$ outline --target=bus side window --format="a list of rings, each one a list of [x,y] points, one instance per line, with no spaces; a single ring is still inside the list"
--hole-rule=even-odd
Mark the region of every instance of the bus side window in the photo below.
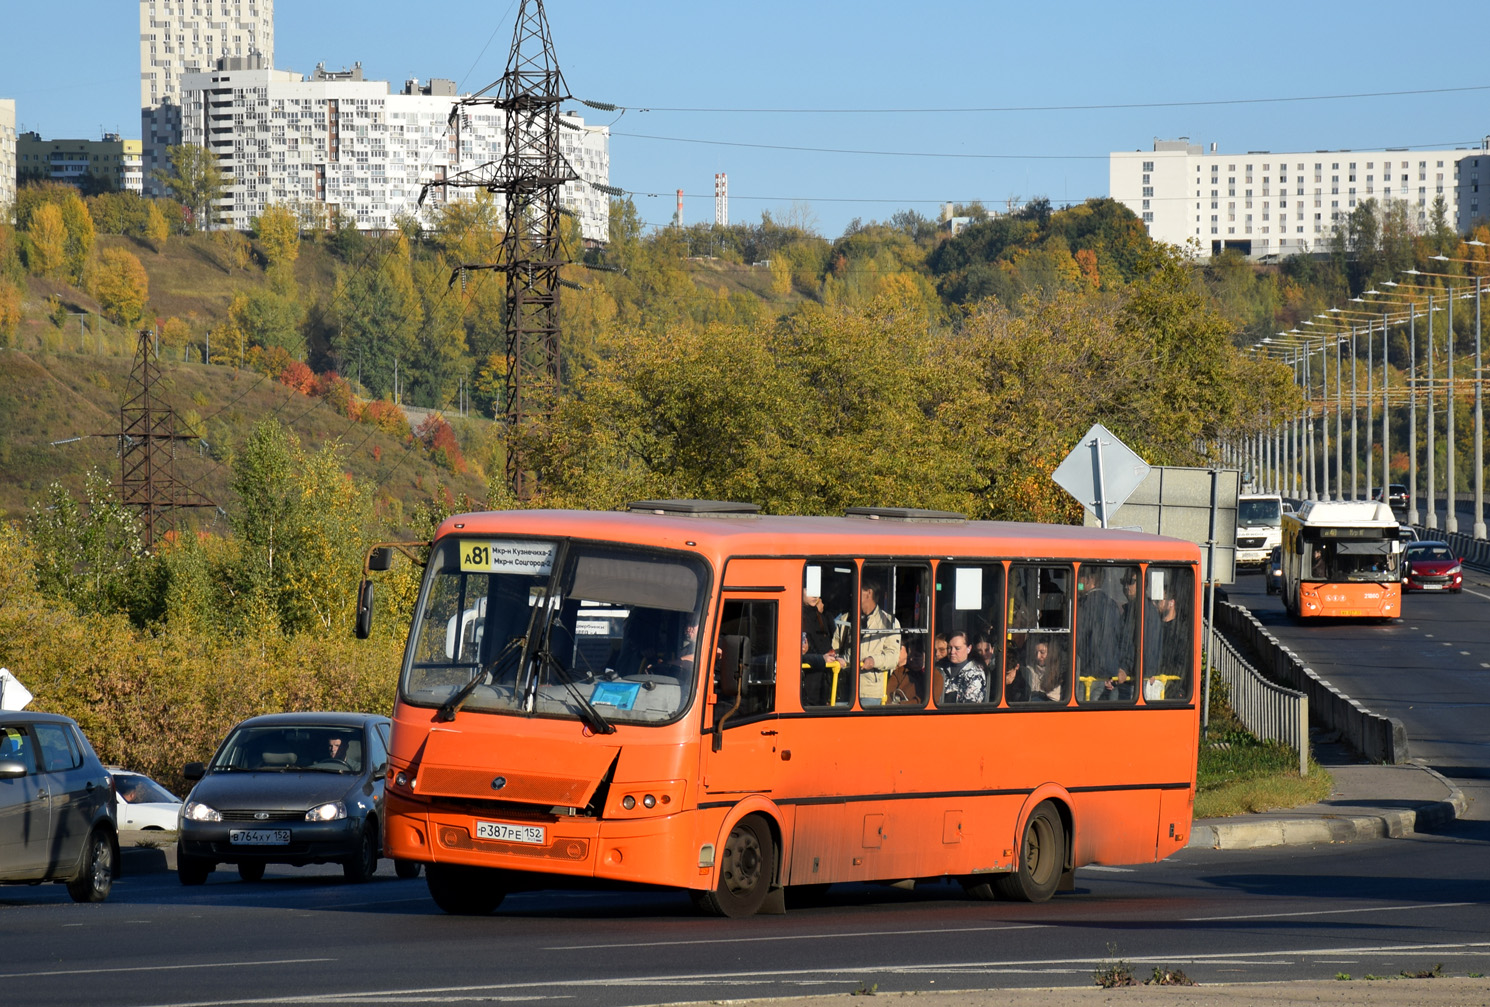
[[[1136,566],[1106,566],[1084,563],[1079,570],[1076,616],[1076,695],[1079,702],[1133,702],[1136,696],[1138,623],[1140,612],[1139,571]]]
[[[716,695],[715,724],[727,718],[730,723],[771,713],[775,711],[777,614],[777,602],[762,600],[726,600],[722,606],[719,638],[740,637],[746,641],[745,658],[736,671],[732,682],[728,680],[716,664],[714,687]]]
[[[964,697],[982,691],[977,701],[997,704],[1000,695],[999,684],[1005,665],[1003,649],[1004,569],[1000,563],[971,564],[942,561],[937,568],[935,591],[935,637],[933,643],[935,662],[932,677],[932,694],[940,705],[969,701]],[[954,666],[949,654],[950,641],[953,636],[962,636],[968,649],[968,660],[975,662],[985,673],[981,681],[968,682],[967,668],[962,666],[954,676],[950,696],[946,678]]]
[[[1143,635],[1143,695],[1146,703],[1165,701],[1189,701],[1193,680],[1194,622],[1194,571],[1190,568],[1171,568],[1149,567],[1146,584]]]
[[[1010,572],[1008,640],[1009,663],[1003,673],[1006,700],[1011,703],[1067,703],[1070,697],[1071,627],[1071,569],[1063,566],[1014,565]]]
[[[858,611],[857,570],[852,560],[831,560],[823,563],[808,563],[804,570],[801,634],[801,702],[804,709],[829,708],[847,709],[853,702],[857,677],[851,662],[857,642]]]

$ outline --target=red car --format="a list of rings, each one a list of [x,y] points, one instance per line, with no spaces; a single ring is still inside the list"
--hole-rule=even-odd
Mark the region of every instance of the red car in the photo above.
[[[1462,569],[1462,559],[1456,556],[1446,543],[1437,541],[1411,543],[1407,546],[1404,555],[1404,569],[1403,590],[1438,591],[1460,592],[1463,586]]]

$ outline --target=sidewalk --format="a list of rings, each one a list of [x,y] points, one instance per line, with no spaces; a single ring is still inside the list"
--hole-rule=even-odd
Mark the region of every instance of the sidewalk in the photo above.
[[[1286,845],[1308,845],[1393,837],[1442,826],[1466,812],[1468,801],[1462,792],[1438,772],[1421,765],[1380,765],[1361,762],[1346,746],[1336,742],[1317,745],[1313,756],[1334,778],[1334,790],[1326,800],[1292,809],[1226,818],[1197,819],[1192,826],[1189,848],[1246,849]]]

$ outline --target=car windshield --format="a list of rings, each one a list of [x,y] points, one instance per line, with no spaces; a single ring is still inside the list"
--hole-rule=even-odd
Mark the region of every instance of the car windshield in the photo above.
[[[1237,521],[1238,527],[1273,526],[1281,526],[1282,505],[1281,500],[1274,498],[1263,498],[1247,499],[1238,499]]]
[[[613,723],[655,723],[673,719],[687,706],[695,686],[694,645],[709,575],[704,561],[691,555],[602,545],[513,539],[445,539],[432,552],[427,582],[416,617],[401,692],[408,703],[438,707],[449,717],[458,711],[503,712],[579,718],[601,731]]]
[[[1449,548],[1443,545],[1430,544],[1426,545],[1411,546],[1407,551],[1407,558],[1411,561],[1452,561],[1456,558]]]
[[[129,804],[180,803],[178,799],[153,780],[137,773],[114,774],[116,792]]]
[[[360,728],[348,726],[297,725],[241,726],[232,733],[214,758],[209,771],[361,773],[363,766],[363,742]]]

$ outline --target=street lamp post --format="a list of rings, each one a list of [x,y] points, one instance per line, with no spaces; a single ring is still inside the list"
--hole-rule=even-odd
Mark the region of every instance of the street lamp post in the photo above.
[[[1485,465],[1483,429],[1482,376],[1481,372],[1482,352],[1482,272],[1475,272],[1475,355],[1474,378],[1474,424],[1475,516],[1472,535],[1477,539],[1483,539],[1487,536],[1484,515],[1484,469]],[[1470,264],[1483,270],[1487,264],[1483,261],[1437,255],[1432,257],[1435,261]],[[1486,243],[1469,239],[1463,245],[1485,249]],[[1425,275],[1455,277],[1451,274],[1434,274]],[[1452,347],[1452,325],[1450,337]]]

